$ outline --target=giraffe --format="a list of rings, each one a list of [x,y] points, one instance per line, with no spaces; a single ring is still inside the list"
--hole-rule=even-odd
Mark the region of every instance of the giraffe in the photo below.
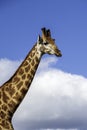
[[[47,53],[50,54],[54,54],[59,57],[63,56],[62,55],[61,52],[58,48],[55,43],[55,40],[51,38],[51,33],[49,29],[47,30],[46,28],[42,28],[42,36],[39,35],[38,38],[37,42],[35,44],[24,60],[16,71],[10,79],[3,84],[0,88],[0,130],[14,130],[12,123],[12,118],[16,110],[25,96],[30,87],[31,84],[37,69],[40,62],[42,56]]]

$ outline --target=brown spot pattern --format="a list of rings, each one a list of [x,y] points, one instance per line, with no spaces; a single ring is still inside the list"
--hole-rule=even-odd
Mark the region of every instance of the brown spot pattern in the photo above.
[[[15,92],[15,90],[13,86],[12,87],[12,83],[11,85],[7,86],[5,90],[7,91],[10,96],[14,96],[13,95]]]
[[[19,101],[20,103],[22,98],[21,95],[17,92],[14,97],[14,98],[18,105]]]
[[[27,66],[28,64],[27,60],[26,62],[24,62],[23,66]]]
[[[36,64],[39,60],[37,56],[35,58],[36,62]]]
[[[31,74],[34,75],[35,71],[31,69]]]
[[[7,103],[7,102],[9,99],[9,98],[5,92],[3,92],[3,96],[2,97],[4,102]]]
[[[34,50],[31,54],[30,52],[30,57],[33,57],[35,54]]]
[[[19,91],[21,91],[22,95],[25,95],[27,91],[27,90],[23,88]]]
[[[5,118],[6,115],[1,109],[0,114],[0,115],[2,119]]]
[[[16,77],[14,77],[13,82],[18,83],[20,80],[20,78]]]
[[[21,67],[19,70],[19,75],[21,75],[25,72],[24,71]]]
[[[30,57],[28,58],[29,62],[31,62],[31,58]]]
[[[25,70],[27,73],[30,69],[30,65],[28,65],[25,69]]]
[[[16,103],[12,100],[12,102],[11,100],[9,104],[8,104],[10,108],[12,108],[13,109]]]
[[[34,66],[34,58],[31,63],[32,66]]]
[[[25,79],[26,77],[25,73],[22,77],[22,79]]]
[[[28,86],[29,82],[30,81],[25,81],[25,85]]]
[[[5,112],[7,110],[7,106],[4,104],[3,103],[2,108]]]
[[[31,75],[29,73],[27,76],[28,79],[31,79]]]
[[[23,84],[23,81],[21,81],[18,85],[17,83],[17,88],[20,89]]]
[[[4,128],[9,130],[10,128],[9,123],[4,120],[2,120],[2,125]]]

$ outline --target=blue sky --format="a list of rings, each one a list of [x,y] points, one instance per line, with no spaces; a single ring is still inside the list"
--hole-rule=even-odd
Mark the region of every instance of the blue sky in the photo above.
[[[79,74],[87,77],[87,61],[86,59],[87,49],[87,1],[85,0],[43,0],[45,1],[37,0],[21,0],[17,1],[17,0],[13,1],[9,0],[8,1],[4,0],[5,1],[1,0],[0,3],[0,46],[1,44],[0,51],[0,59],[3,58],[7,58],[12,60],[16,60],[23,59],[36,41],[37,40],[37,36],[41,33],[41,28],[45,26],[46,27],[51,29],[52,35],[56,40],[56,44],[58,45],[62,52],[63,56],[59,61],[57,66],[56,67],[60,68],[60,69],[65,71],[71,73]]]
[[[10,78],[19,65],[21,60],[23,60],[34,44],[37,40],[38,34],[41,34],[41,28],[43,27],[50,28],[52,33],[52,37],[56,39],[56,43],[62,52],[63,56],[59,59],[54,56],[49,56],[47,55],[43,58],[38,70],[39,70],[35,77],[30,90],[26,97],[18,109],[13,118],[13,125],[16,130],[29,130],[27,129],[36,130],[86,130],[87,128],[87,68],[87,57],[86,59],[87,51],[87,1],[85,0],[42,0],[44,1],[38,0],[14,0],[16,1],[8,0],[0,0],[0,46],[1,44],[0,51],[0,84],[4,83],[4,82]]]

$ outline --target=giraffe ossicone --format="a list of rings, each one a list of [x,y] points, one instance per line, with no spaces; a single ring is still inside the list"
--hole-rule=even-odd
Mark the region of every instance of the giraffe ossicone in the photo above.
[[[36,43],[26,57],[22,63],[10,79],[6,82],[0,87],[0,130],[14,130],[12,123],[12,119],[13,115],[18,107],[25,96],[30,87],[31,84],[37,69],[42,56],[47,53],[49,54],[53,54],[59,57],[62,56],[61,52],[56,45],[54,39],[51,38],[51,33],[49,29],[47,31],[46,28],[42,28],[42,36],[39,36],[37,41]]]

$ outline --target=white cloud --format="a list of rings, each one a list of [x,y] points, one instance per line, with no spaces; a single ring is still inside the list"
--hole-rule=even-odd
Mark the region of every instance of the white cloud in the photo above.
[[[27,129],[36,130],[82,130],[86,130],[87,126],[87,80],[85,77],[61,71],[51,66],[53,62],[57,62],[56,58],[52,57],[52,58],[42,60],[42,61],[39,67],[38,72],[35,77],[31,86],[31,87],[22,103],[16,112],[13,119],[13,123],[16,130],[29,130]],[[20,63],[21,62],[15,62],[7,60],[0,60],[0,71],[2,71],[0,74],[0,79],[1,79],[0,83],[7,80],[7,76],[8,78],[14,71]]]
[[[0,59],[0,84],[4,83],[7,79],[8,80],[15,71],[18,66],[19,66],[20,62],[21,61],[11,61],[7,59]]]

